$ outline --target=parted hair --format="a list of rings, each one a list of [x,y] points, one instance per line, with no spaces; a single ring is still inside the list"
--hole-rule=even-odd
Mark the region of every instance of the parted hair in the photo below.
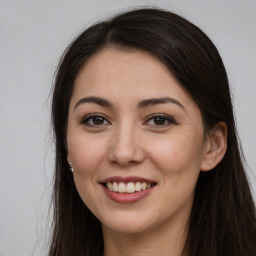
[[[190,256],[256,256],[256,227],[255,206],[246,175],[242,155],[236,130],[228,79],[222,60],[216,48],[209,38],[195,25],[176,14],[168,11],[154,8],[141,8],[121,13],[91,26],[84,31],[68,46],[60,60],[56,73],[52,97],[52,123],[55,139],[56,151],[54,185],[52,200],[53,214],[53,225],[50,241],[49,256],[103,256],[104,245],[101,226],[99,221],[90,211],[80,198],[75,186],[72,173],[67,162],[66,131],[69,105],[73,90],[74,81],[79,71],[90,57],[105,47],[116,47],[124,50],[129,49],[135,49],[145,51],[153,55],[164,64],[175,77],[180,84],[191,96],[197,104],[202,114],[205,132],[207,132],[219,122],[225,122],[228,128],[227,145],[227,150],[223,159],[213,170],[200,173],[195,190],[194,201],[188,223],[188,237],[182,254]]]

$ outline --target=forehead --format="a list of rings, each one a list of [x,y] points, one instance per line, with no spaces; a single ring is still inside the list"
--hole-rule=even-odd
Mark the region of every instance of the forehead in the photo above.
[[[75,81],[73,94],[72,98],[76,98],[88,96],[97,96],[110,98],[110,100],[120,100],[120,99],[129,101],[134,100],[138,101],[144,98],[161,97],[174,97],[178,100],[185,101],[195,104],[190,96],[174,77],[167,67],[156,58],[147,52],[136,50],[126,50],[110,48],[104,48],[89,59],[85,64],[78,74]]]

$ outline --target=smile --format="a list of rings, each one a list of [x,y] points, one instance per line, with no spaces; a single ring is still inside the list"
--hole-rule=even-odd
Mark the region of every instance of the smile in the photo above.
[[[129,194],[142,191],[148,189],[156,184],[153,183],[145,182],[136,181],[138,182],[127,182],[129,183],[121,182],[108,182],[104,184],[106,187],[107,188],[111,191],[119,193],[127,193]]]
[[[149,195],[153,191],[157,184],[155,181],[139,177],[134,176],[126,177],[114,176],[116,177],[110,177],[103,180],[99,183],[102,185],[103,190],[108,197],[112,200],[119,203],[126,203],[124,204],[134,203],[141,200]]]

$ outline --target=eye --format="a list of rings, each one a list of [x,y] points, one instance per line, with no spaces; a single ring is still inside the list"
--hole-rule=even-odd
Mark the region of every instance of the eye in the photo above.
[[[170,117],[171,116],[161,115],[153,115],[155,116],[151,116],[146,122],[146,124],[154,127],[160,128],[169,126],[173,124],[177,124],[177,123],[174,118]]]
[[[107,119],[102,116],[98,115],[90,115],[86,117],[82,120],[82,123],[88,126],[100,126],[109,125],[110,123]]]

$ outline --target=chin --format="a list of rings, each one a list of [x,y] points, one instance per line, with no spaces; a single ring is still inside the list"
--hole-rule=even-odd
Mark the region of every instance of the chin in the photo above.
[[[113,232],[125,234],[138,234],[143,233],[151,229],[154,225],[154,221],[146,219],[145,216],[127,216],[127,213],[126,216],[122,215],[118,217],[114,217],[109,221],[104,221],[103,219],[102,223],[101,221],[103,229],[112,230]]]
[[[107,229],[111,230],[116,233],[125,234],[135,235],[136,234],[141,234],[147,231],[147,227],[141,225],[137,225],[126,223],[128,224],[122,223],[119,224],[121,225],[115,224],[116,225],[103,226],[103,230],[105,226]]]

